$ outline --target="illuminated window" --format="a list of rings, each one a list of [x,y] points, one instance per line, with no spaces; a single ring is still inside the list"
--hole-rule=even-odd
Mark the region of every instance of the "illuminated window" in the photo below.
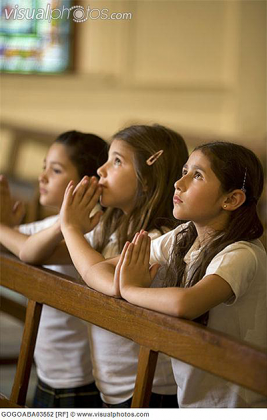
[[[71,1],[47,0],[2,0],[0,14],[0,69],[5,72],[28,73],[61,73],[70,69],[71,61],[71,38],[73,26]]]

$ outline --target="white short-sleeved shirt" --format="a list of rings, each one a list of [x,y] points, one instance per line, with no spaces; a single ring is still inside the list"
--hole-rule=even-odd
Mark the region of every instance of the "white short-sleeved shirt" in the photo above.
[[[102,400],[109,404],[118,404],[123,402],[132,397],[134,391],[139,351],[139,345],[125,338],[110,332],[94,325],[91,325],[91,352],[93,367],[93,372],[96,384],[100,391]],[[153,385],[152,391],[159,394],[172,395],[178,391],[172,371],[171,360],[167,355],[160,354],[158,360]],[[105,258],[110,258],[118,255],[117,241],[113,234],[109,242],[102,253]],[[90,233],[85,236],[89,243],[93,246],[93,235]],[[149,234],[152,239],[160,235],[160,231],[153,231]]]
[[[229,245],[213,258],[206,270],[206,275],[217,274],[227,282],[232,288],[234,295],[230,300],[217,306],[209,311],[208,327],[230,335],[238,339],[244,340],[254,345],[267,348],[266,274],[266,252],[259,239],[251,242],[240,241]],[[267,399],[263,396],[177,360],[173,359],[172,363],[175,377],[178,388],[178,401],[179,407],[201,407],[205,408],[212,407],[267,407]],[[166,263],[173,245],[176,235],[185,225],[182,225],[152,242],[151,262]],[[189,251],[184,259],[187,265],[187,273],[200,250],[197,249],[196,242]]]
[[[37,368],[38,377],[45,383],[54,388],[73,388],[85,385],[93,382],[92,368],[87,324],[83,321],[66,313],[60,311],[47,305],[43,305],[42,313],[37,338],[34,356]],[[58,216],[52,216],[43,220],[19,226],[19,231],[24,234],[31,235],[51,226],[56,222]],[[57,272],[77,278],[78,274],[73,265],[45,265],[44,267]]]

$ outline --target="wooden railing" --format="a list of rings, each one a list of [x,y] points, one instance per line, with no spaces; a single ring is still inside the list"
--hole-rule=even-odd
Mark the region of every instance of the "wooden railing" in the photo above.
[[[42,268],[25,264],[9,254],[1,253],[1,285],[29,298],[20,353],[12,391],[10,398],[0,397],[1,407],[24,406],[25,402],[38,327],[42,308],[42,304],[46,304],[113,332],[134,341],[140,345],[140,350],[136,383],[131,407],[147,407],[149,403],[153,378],[157,361],[158,351],[231,381],[261,394],[267,396],[267,354],[262,350],[190,321],[175,318],[137,307],[128,303],[121,299],[112,298],[92,290],[80,280],[76,280]]]

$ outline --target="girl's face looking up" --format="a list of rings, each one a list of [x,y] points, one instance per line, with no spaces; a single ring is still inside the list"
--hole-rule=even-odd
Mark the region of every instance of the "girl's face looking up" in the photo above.
[[[108,160],[104,165],[99,168],[97,172],[100,178],[99,185],[102,185],[101,205],[105,207],[119,208],[126,214],[132,211],[134,204],[137,191],[137,178],[134,165],[134,150],[126,143],[124,141],[115,139],[110,146]]]
[[[65,146],[59,143],[54,143],[50,148],[44,161],[43,171],[39,178],[40,202],[42,205],[55,207],[60,210],[63,199],[65,190],[70,180],[74,181],[75,185],[80,181],[77,169],[69,158]]]
[[[228,214],[223,209],[223,204],[226,196],[221,189],[221,183],[212,170],[209,159],[200,151],[195,151],[190,156],[187,162],[183,167],[182,176],[175,184],[174,205],[173,213],[175,218],[182,220],[190,220],[194,222],[196,226],[203,227],[210,227],[213,229],[222,229],[227,220]]]

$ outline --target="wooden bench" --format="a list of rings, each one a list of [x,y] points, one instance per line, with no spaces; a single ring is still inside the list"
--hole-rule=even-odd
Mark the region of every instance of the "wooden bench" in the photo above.
[[[134,306],[121,299],[111,298],[91,289],[80,280],[74,280],[70,278],[42,268],[25,264],[12,255],[3,253],[0,258],[1,266],[1,285],[24,295],[29,299],[27,310],[24,330],[18,364],[10,399],[0,396],[0,406],[5,407],[24,406],[26,397],[36,338],[43,304],[51,306],[134,341],[140,345],[140,350],[136,383],[131,407],[148,407],[154,373],[157,361],[158,351],[178,359],[259,393],[267,397],[267,355],[262,349],[254,347],[225,335],[192,322],[164,315]]]

